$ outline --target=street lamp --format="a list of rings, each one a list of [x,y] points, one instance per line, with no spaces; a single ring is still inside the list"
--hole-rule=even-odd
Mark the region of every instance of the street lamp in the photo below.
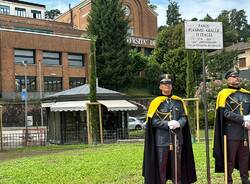
[[[27,100],[28,96],[27,91],[27,61],[24,60],[22,63],[24,65],[25,81],[25,144],[27,147],[28,132],[27,117]]]

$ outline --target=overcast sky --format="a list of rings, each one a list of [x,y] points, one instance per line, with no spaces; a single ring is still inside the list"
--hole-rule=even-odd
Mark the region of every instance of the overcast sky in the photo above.
[[[234,8],[238,10],[243,9],[245,10],[246,14],[250,16],[250,1],[248,0],[176,0],[174,1],[178,3],[180,12],[182,18],[186,20],[189,20],[195,17],[199,19],[201,19],[205,17],[207,13],[214,18],[218,16],[219,13],[223,10],[229,10],[234,9]],[[70,2],[72,7],[80,2],[80,0],[27,0],[27,1],[45,4],[48,10],[51,9],[58,9],[62,12],[63,12],[68,9],[68,6]],[[158,16],[158,26],[163,25],[165,25],[166,19],[166,11],[169,1],[167,0],[151,0],[151,3],[157,5],[157,7],[156,11],[159,15]],[[246,17],[248,18],[248,24],[250,24],[250,17]]]

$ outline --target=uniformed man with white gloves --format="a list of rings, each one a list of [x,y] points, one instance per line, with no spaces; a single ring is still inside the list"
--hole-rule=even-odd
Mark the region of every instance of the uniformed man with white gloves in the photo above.
[[[240,87],[241,81],[239,75],[239,71],[231,70],[226,73],[225,78],[228,84],[228,87],[220,91],[217,97],[216,108],[216,119],[214,137],[214,144],[213,155],[215,159],[215,172],[225,172],[225,179],[227,179],[229,184],[233,183],[232,175],[234,168],[238,169],[240,173],[242,184],[250,184],[249,180],[249,176],[248,172],[250,168],[249,149],[249,140],[248,129],[250,129],[250,92]],[[223,161],[227,158],[227,162]],[[227,167],[227,172],[224,171]]]
[[[173,84],[173,78],[168,74],[163,74],[160,78],[160,85],[159,87],[162,93],[162,96],[156,97],[150,104],[147,116],[147,121],[145,137],[144,159],[143,174],[145,178],[145,184],[165,184],[168,179],[172,180],[173,183],[178,184],[184,183],[188,184],[196,181],[196,174],[191,139],[187,116],[187,112],[185,104],[181,98],[172,94]]]

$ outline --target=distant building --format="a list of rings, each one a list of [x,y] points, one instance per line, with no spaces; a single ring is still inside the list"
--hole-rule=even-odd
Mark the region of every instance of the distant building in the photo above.
[[[3,125],[7,127],[12,126],[19,127],[24,126],[24,103],[22,100],[22,93],[25,87],[25,73],[27,76],[28,105],[28,116],[32,115],[36,125],[41,125],[40,107],[40,103],[39,99],[45,96],[64,90],[85,84],[87,80],[87,69],[89,57],[90,44],[90,40],[86,38],[86,32],[72,27],[71,24],[53,21],[49,21],[44,19],[45,6],[40,4],[14,0],[0,0],[0,104],[3,104]],[[28,63],[26,68],[24,62]]]
[[[33,18],[38,19],[44,19],[45,17],[45,5],[29,2],[17,0],[0,0],[0,14],[17,16]]]
[[[89,94],[90,90],[89,83],[81,86],[60,92],[54,94],[43,99],[43,103],[42,104],[43,108],[46,108],[46,113],[48,120],[48,139],[50,143],[64,144],[71,143],[88,143],[88,131],[90,128],[89,124],[88,109],[87,107],[90,102],[89,99]],[[101,118],[99,127],[103,133],[104,142],[114,139],[114,134],[117,139],[128,138],[128,112],[137,110],[137,106],[127,101],[127,97],[119,92],[103,88],[97,86],[97,98],[100,105],[99,107],[100,109]]]
[[[127,40],[131,45],[139,51],[142,51],[145,55],[149,55],[155,46],[155,38],[157,34],[157,13],[148,6],[146,0],[122,0],[125,10],[126,14],[130,19],[130,25],[129,32],[130,36]],[[56,21],[68,23],[72,23],[73,27],[82,30],[86,30],[88,24],[87,17],[91,10],[91,0],[83,0],[70,10],[62,14],[56,18]]]
[[[3,100],[12,100],[16,101],[20,100],[20,96],[21,92],[24,87],[24,69],[23,60],[28,62],[27,68],[28,84],[29,99],[39,99],[39,92],[42,91],[44,96],[45,94],[49,94],[85,84],[87,73],[86,67],[88,62],[90,40],[83,37],[85,32],[72,28],[70,24],[44,20],[40,20],[31,18],[10,16],[8,15],[0,15],[0,66],[0,93]]]
[[[249,79],[250,81],[250,43],[240,42],[235,44],[234,44],[230,46],[224,48],[226,52],[234,51],[238,51],[239,52],[238,59],[238,63],[237,67],[238,67],[240,71],[240,75],[242,78]],[[218,50],[211,52],[207,55],[212,56],[218,54],[219,54],[223,51],[221,50]]]

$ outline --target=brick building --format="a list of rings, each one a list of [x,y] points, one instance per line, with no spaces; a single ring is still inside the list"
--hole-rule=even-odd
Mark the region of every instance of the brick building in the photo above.
[[[0,14],[11,15],[26,17],[34,18],[39,19],[44,19],[45,17],[45,5],[29,2],[17,0],[0,0]]]
[[[132,46],[145,53],[145,55],[149,55],[155,46],[155,39],[157,32],[157,15],[147,4],[147,0],[121,0],[125,10],[126,16],[128,16],[130,20],[130,27],[129,32],[130,36],[127,40]],[[81,2],[70,10],[57,17],[56,21],[68,23],[72,23],[75,28],[83,30],[86,30],[88,23],[87,19],[88,15],[91,10],[91,0],[82,0]]]
[[[88,39],[80,37],[85,33],[79,30],[73,29],[70,24],[54,22],[54,21],[39,20],[35,19],[5,15],[0,15],[0,54],[1,62],[0,69],[1,73],[0,78],[0,90],[2,99],[15,100],[20,99],[20,93],[24,85],[24,80],[25,66],[23,65],[23,61],[27,61],[28,90],[30,99],[34,99],[39,98],[39,92],[42,91],[44,96],[47,93],[55,92],[74,87],[85,83],[86,79],[86,68],[88,60],[89,47],[90,43]]]

